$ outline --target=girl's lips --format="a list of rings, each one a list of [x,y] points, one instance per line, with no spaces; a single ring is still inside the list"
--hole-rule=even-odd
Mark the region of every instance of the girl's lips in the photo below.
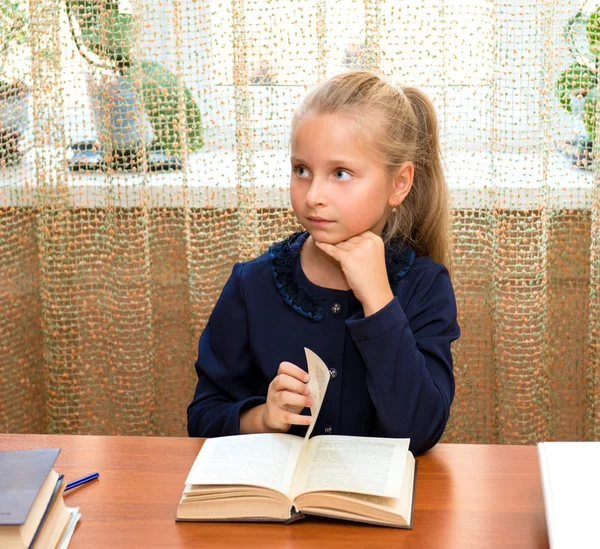
[[[333,221],[322,218],[316,217],[309,217],[307,218],[310,222],[317,223],[333,223]]]

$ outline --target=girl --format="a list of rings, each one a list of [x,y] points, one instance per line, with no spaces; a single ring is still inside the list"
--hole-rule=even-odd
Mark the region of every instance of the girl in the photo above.
[[[314,433],[387,437],[411,437],[410,450],[417,455],[432,447],[443,434],[455,391],[450,344],[460,336],[455,299],[446,263],[448,225],[447,192],[440,160],[437,121],[432,103],[421,91],[410,87],[397,89],[370,72],[357,71],[340,74],[315,88],[294,115],[291,138],[291,205],[300,224],[306,229],[283,240],[252,261],[236,264],[200,338],[196,369],[198,381],[193,401],[188,408],[188,435],[206,437],[263,432],[287,432],[303,436],[310,421],[304,346],[314,350],[330,368],[330,382],[315,428]]]

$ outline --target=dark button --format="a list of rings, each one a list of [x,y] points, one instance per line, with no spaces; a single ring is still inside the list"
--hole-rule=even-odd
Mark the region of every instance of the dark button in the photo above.
[[[333,430],[331,426],[326,426],[324,429],[324,434],[332,434]]]
[[[331,379],[335,379],[337,376],[337,370],[335,368],[331,368],[329,371],[330,373],[330,377]]]
[[[339,315],[342,309],[341,305],[337,302],[334,302],[332,305],[331,310],[334,315]]]

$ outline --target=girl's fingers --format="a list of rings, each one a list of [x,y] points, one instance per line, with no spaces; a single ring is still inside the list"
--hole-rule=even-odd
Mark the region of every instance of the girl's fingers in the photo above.
[[[361,233],[346,240],[345,242],[353,244],[359,244],[365,240],[363,239],[367,238],[367,236],[369,232],[368,231],[364,233]],[[370,234],[374,234],[372,233],[370,233]]]
[[[358,244],[362,243],[365,239],[369,239],[378,238],[378,236],[374,233],[370,231],[365,231],[363,232],[358,234],[350,238],[343,242]]]
[[[286,374],[279,374],[275,379],[274,388],[278,391],[282,391],[286,390],[301,395],[308,395],[309,391],[309,387],[305,384],[297,379],[290,376]]]
[[[312,418],[311,416],[307,416],[298,414],[294,414],[290,412],[284,412],[281,420],[287,424],[294,425],[310,425]]]
[[[303,408],[306,407],[310,407],[312,403],[312,399],[310,397],[287,391],[282,391],[278,393],[277,397],[279,401],[278,404],[282,407],[286,405],[290,406],[294,406]]]
[[[326,253],[333,258],[339,261],[343,252],[337,247],[333,245],[326,243],[315,241],[315,243],[319,249]]]
[[[349,251],[355,248],[357,241],[352,242],[352,239],[351,239],[347,241],[343,241],[339,243],[335,246],[337,249],[342,250]]]
[[[278,372],[279,375],[284,374],[305,383],[309,380],[309,374],[297,366],[289,362],[282,362],[279,367]]]

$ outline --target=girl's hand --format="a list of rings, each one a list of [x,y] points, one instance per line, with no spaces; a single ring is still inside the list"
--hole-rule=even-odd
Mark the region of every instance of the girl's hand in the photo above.
[[[334,259],[339,262],[348,284],[357,298],[362,303],[365,317],[373,314],[387,305],[394,297],[388,280],[385,262],[385,252],[383,239],[369,230],[336,245],[315,241],[316,246]]]
[[[290,362],[282,362],[279,367],[277,375],[269,385],[266,403],[263,414],[263,422],[270,431],[287,432],[292,425],[309,425],[313,417],[300,415],[301,411],[312,404],[309,394],[309,389],[306,383],[310,377],[305,371]]]

